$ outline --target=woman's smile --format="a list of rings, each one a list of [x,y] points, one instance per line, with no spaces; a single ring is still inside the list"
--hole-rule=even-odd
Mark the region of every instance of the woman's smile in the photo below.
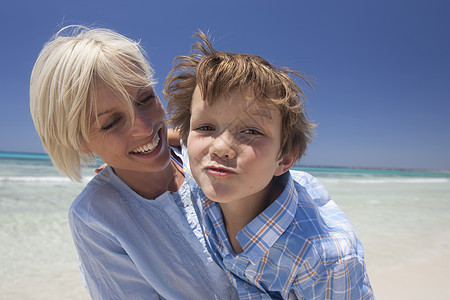
[[[160,141],[159,132],[154,136],[153,140],[148,143],[137,148],[131,151],[132,154],[148,154],[154,151],[157,146],[158,146]]]

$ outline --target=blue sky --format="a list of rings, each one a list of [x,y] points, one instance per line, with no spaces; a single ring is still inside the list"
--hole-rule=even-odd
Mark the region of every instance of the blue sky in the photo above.
[[[83,1],[41,1],[1,0],[0,5],[0,31],[1,35],[0,64],[0,151],[44,152],[29,113],[28,87],[31,70],[42,46],[61,26],[73,24],[91,25],[110,28],[135,39],[141,39],[158,79],[157,93],[162,98],[162,84],[175,56],[187,54],[194,39],[191,35],[198,29],[209,30],[214,38],[214,45],[220,50],[258,54],[277,65],[287,66],[315,77],[314,90],[307,90],[307,107],[310,118],[318,124],[315,137],[301,163],[308,165],[322,165],[391,168],[450,169],[450,0],[382,0],[372,1],[354,0],[238,1],[234,0],[220,1]]]

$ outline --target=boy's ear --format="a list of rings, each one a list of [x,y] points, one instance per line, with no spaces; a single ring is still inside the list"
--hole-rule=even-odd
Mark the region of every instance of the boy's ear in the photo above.
[[[275,171],[274,176],[279,176],[283,174],[291,168],[295,162],[297,158],[297,154],[287,154],[279,161],[278,166]]]

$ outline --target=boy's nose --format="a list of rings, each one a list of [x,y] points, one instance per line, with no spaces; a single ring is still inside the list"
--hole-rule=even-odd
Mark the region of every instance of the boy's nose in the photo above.
[[[153,132],[153,124],[154,126],[152,119],[143,112],[141,111],[135,111],[135,115],[134,122],[131,129],[131,135],[134,137],[151,136]]]
[[[227,131],[224,131],[223,133],[216,137],[215,137],[212,145],[210,148],[210,154],[219,157],[220,159],[227,160],[231,160],[235,158],[236,158],[237,154],[236,143],[235,139],[231,133]]]

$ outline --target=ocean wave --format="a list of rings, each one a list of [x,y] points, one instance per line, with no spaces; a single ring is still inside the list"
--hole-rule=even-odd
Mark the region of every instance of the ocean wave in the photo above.
[[[382,184],[391,183],[395,184],[399,183],[410,184],[434,183],[450,183],[449,179],[445,178],[385,178],[379,179],[355,179],[351,180],[352,182],[362,184]]]

